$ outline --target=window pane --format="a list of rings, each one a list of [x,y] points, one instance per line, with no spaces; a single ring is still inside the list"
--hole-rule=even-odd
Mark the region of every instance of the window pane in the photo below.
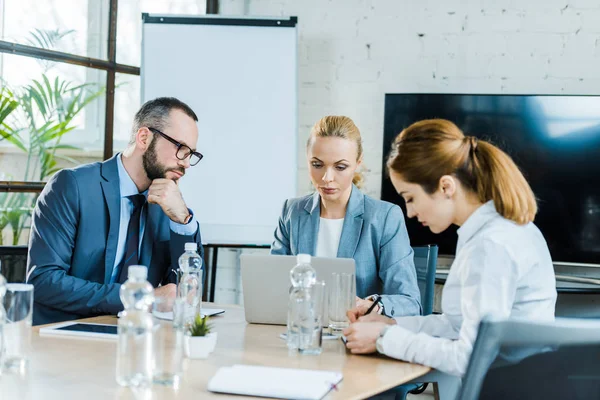
[[[83,56],[102,59],[107,59],[109,0],[4,0],[0,5],[4,4],[4,9],[0,16],[0,34],[3,40],[39,47],[47,48]]]
[[[31,216],[38,194],[36,193],[8,193],[4,192],[0,194],[0,245],[27,245],[31,223]]]
[[[102,159],[104,141],[106,72],[68,64],[50,62],[33,58],[0,53],[0,87],[9,88],[18,103],[16,109],[3,121],[8,127],[1,127],[10,137],[0,140],[0,170],[4,176],[2,180],[36,181],[47,180],[57,169],[91,161]]]
[[[131,133],[134,115],[140,107],[140,76],[116,73],[115,105],[114,118],[114,131],[113,148],[115,154],[125,149],[129,141]]]
[[[118,63],[136,66],[140,66],[141,60],[142,24],[141,13],[192,15],[202,15],[206,13],[206,0],[120,0],[118,8],[117,43],[117,52],[116,59]]]

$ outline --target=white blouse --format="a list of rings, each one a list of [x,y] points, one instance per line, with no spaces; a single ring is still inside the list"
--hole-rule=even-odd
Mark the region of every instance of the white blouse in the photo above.
[[[557,294],[554,271],[550,254],[544,237],[534,224],[520,225],[504,218],[496,212],[493,202],[489,201],[475,211],[459,229],[456,255],[442,293],[442,315],[434,315],[396,318],[397,325],[391,326],[380,341],[380,350],[388,356],[429,366],[446,373],[461,376],[465,373],[476,337],[479,323],[484,316],[502,319],[513,318],[543,321],[553,321]]]
[[[332,219],[320,218],[320,219],[315,256],[320,257],[337,258],[338,249],[343,227],[344,219]]]

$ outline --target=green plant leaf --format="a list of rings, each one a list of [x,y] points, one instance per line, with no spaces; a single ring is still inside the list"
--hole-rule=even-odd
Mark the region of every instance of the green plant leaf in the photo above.
[[[188,327],[188,331],[191,336],[205,336],[210,333],[212,329],[212,325],[208,323],[208,316],[201,317],[200,315],[196,315],[194,320]]]
[[[68,156],[58,154],[54,154],[53,157],[60,160],[66,161],[75,165],[79,162],[75,159]]]
[[[27,152],[28,151],[26,147],[21,143],[15,135],[9,133],[4,130],[0,129],[0,136],[21,150],[25,152]]]
[[[65,150],[63,149],[72,150],[76,150],[80,149],[79,147],[71,145],[63,144],[59,144],[55,145],[46,147],[47,149],[56,150]]]
[[[68,124],[65,122],[61,122],[52,127],[48,129],[42,134],[38,137],[39,142],[46,143],[51,141],[57,138],[62,136],[72,130],[76,128],[75,126],[69,127],[65,126]]]
[[[3,95],[0,90],[0,123],[2,123],[18,106],[18,102],[14,98],[8,97]]]
[[[30,32],[29,36],[26,40],[27,43],[35,47],[40,47],[46,49],[51,49],[55,48],[56,44],[64,37],[76,31],[74,30],[66,30],[62,31],[58,29],[54,30],[44,30],[36,28],[34,32]]]
[[[44,93],[47,94],[46,99],[47,97],[47,103],[50,109],[52,109],[56,108],[56,100],[57,96],[54,95],[57,94],[53,92],[53,88],[46,74],[42,74],[42,78],[44,82]]]
[[[58,77],[52,77],[42,73],[38,79],[33,79],[27,84],[15,90],[16,95],[6,89],[6,96],[0,86],[0,115],[4,120],[9,113],[8,108],[13,108],[15,118],[11,118],[11,127],[0,120],[0,140],[6,140],[23,152],[27,153],[27,160],[24,170],[24,180],[43,180],[59,170],[57,161],[60,160],[77,164],[76,160],[61,154],[56,154],[57,151],[78,149],[76,146],[65,145],[61,144],[62,137],[77,128],[74,119],[85,107],[100,96],[105,93],[105,88],[96,84],[88,83],[80,85],[74,85],[71,81]],[[38,45],[51,46],[61,35],[69,32],[49,32],[39,30],[32,33],[32,40]]]
[[[38,81],[34,81],[34,85],[30,85],[26,88],[29,99],[30,97],[34,101],[38,109],[45,119],[48,113],[46,109],[46,104],[43,93],[42,95],[39,90],[41,86]],[[33,111],[33,107],[29,107],[31,110],[31,117],[34,119],[35,115]]]

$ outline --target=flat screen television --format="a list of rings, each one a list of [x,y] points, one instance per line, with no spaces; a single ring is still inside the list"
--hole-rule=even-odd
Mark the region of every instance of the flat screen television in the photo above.
[[[521,169],[537,197],[539,210],[534,222],[540,228],[548,243],[553,260],[558,263],[600,264],[600,96],[534,95],[419,94],[387,94],[385,98],[384,139],[383,147],[384,165],[394,139],[404,128],[416,121],[433,118],[443,118],[455,122],[466,134],[489,140],[509,154]],[[441,254],[454,255],[457,239],[456,226],[438,235],[434,234],[413,219],[407,221],[407,227],[412,245],[439,244]],[[382,184],[382,199],[398,204],[406,211],[404,201],[395,191],[387,175],[383,173]]]

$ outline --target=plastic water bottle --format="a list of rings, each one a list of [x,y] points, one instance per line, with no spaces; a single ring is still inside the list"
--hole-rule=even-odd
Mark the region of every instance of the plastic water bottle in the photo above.
[[[183,320],[185,324],[193,321],[196,315],[201,314],[202,284],[202,268],[203,260],[197,252],[197,243],[191,242],[185,244],[185,251],[180,257],[178,261],[179,266],[177,296],[184,299],[184,316]]]
[[[117,383],[122,386],[140,387],[151,385],[153,375],[152,366],[153,362],[152,345],[153,320],[150,310],[154,300],[152,285],[147,280],[147,268],[143,266],[130,266],[128,270],[128,279],[120,288],[120,297],[125,308],[124,312],[118,322],[118,340],[116,377]]]
[[[316,279],[316,272],[311,264],[311,256],[307,254],[297,254],[297,263],[290,272],[290,279],[293,286],[290,293],[288,308],[287,335],[287,345],[289,349],[295,350],[303,346],[300,342],[302,336],[302,328],[306,320],[312,313],[311,307],[312,307],[309,291],[307,289],[315,283]]]
[[[7,289],[6,285],[6,281],[4,277],[0,273],[0,375],[2,375],[2,366],[4,362],[3,356],[4,352],[4,345],[5,341],[4,334],[4,326],[6,319],[6,313],[3,304],[3,299]]]

